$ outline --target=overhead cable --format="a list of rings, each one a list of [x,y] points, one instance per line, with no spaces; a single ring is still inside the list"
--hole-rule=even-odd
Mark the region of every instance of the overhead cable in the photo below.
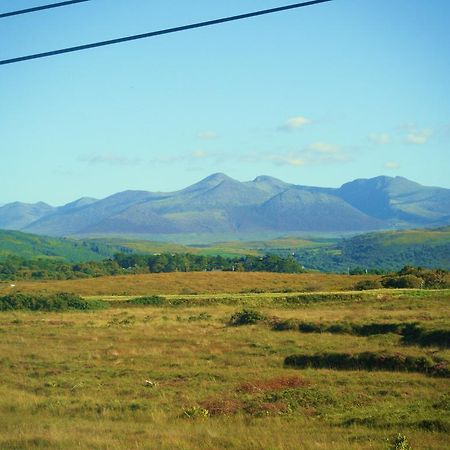
[[[57,3],[49,4],[35,7],[19,10],[4,13],[0,13],[0,19],[13,16],[24,14],[31,13],[43,10],[56,8],[89,1],[91,0],[71,0]]]
[[[216,25],[229,22],[236,21],[269,14],[280,12],[332,1],[333,0],[314,0],[263,10],[212,20],[171,28],[119,38],[82,45],[64,48],[56,50],[3,60],[0,60],[0,65],[10,64],[35,59],[42,58],[94,48],[147,38],[194,29]]]

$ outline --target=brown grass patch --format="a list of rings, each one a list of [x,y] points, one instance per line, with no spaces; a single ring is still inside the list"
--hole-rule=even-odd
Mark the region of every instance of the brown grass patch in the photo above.
[[[283,377],[279,377],[267,380],[258,380],[241,383],[237,391],[248,393],[260,393],[273,392],[292,388],[307,387],[310,383],[309,381],[299,376],[294,375],[294,376]]]
[[[240,400],[227,398],[220,398],[218,399],[210,399],[206,400],[201,403],[201,407],[207,409],[210,416],[227,415],[233,415],[243,408],[244,404]]]

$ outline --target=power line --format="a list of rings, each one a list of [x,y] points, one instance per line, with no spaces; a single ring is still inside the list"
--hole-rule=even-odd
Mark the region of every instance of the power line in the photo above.
[[[87,44],[71,47],[56,50],[42,53],[35,54],[4,60],[0,60],[0,65],[10,64],[35,59],[47,57],[84,50],[136,40],[189,30],[199,28],[260,16],[294,9],[331,1],[333,0],[313,0],[270,9],[269,9],[238,15],[202,22],[156,31],[109,40]]]
[[[49,9],[66,6],[77,3],[80,3],[89,1],[91,0],[70,0],[72,1],[67,1],[39,6],[26,9],[8,12],[4,13],[0,13],[0,19],[3,18],[18,15],[30,13],[39,11]]]

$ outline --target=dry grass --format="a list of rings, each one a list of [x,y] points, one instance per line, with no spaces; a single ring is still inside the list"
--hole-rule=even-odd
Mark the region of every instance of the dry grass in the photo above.
[[[352,276],[333,274],[283,274],[259,272],[244,273],[240,272],[190,272],[188,273],[169,273],[133,275],[70,280],[17,281],[14,288],[10,288],[10,283],[0,283],[0,294],[10,293],[12,289],[23,292],[44,292],[48,293],[63,292],[71,292],[86,296],[95,295],[127,295],[221,293],[238,293],[255,291],[280,292],[287,290],[298,292],[305,291],[322,291],[345,290],[351,289],[360,279],[374,279],[374,276]]]

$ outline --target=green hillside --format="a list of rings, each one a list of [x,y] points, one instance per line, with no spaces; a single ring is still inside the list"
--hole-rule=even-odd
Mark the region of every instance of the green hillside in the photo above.
[[[297,253],[297,258],[305,267],[323,271],[336,272],[375,270],[379,269],[387,271],[400,269],[406,265],[450,269],[450,226],[432,229],[390,231],[364,234],[347,239],[343,239],[337,243],[322,248],[300,249]]]
[[[122,251],[126,251],[126,249],[119,246],[114,246],[99,240],[89,240],[81,241],[64,238],[53,238],[24,233],[16,231],[8,231],[0,230],[0,259],[4,259],[10,256],[15,256],[26,259],[45,258],[60,259],[68,262],[95,261],[110,257],[115,253]]]
[[[280,249],[316,246],[315,241],[293,238],[285,238],[266,241],[242,242],[238,241],[206,244],[184,245],[168,242],[147,241],[147,240],[113,238],[109,239],[90,239],[80,240],[65,238],[56,238],[41,236],[15,231],[8,231],[0,230],[0,260],[12,256],[24,259],[33,259],[42,258],[57,259],[67,262],[78,263],[76,262],[98,261],[111,257],[116,253],[138,253],[142,254],[163,253],[188,253],[202,255],[218,255],[226,257],[237,257],[245,255],[261,256],[266,254],[269,250],[275,248]]]

